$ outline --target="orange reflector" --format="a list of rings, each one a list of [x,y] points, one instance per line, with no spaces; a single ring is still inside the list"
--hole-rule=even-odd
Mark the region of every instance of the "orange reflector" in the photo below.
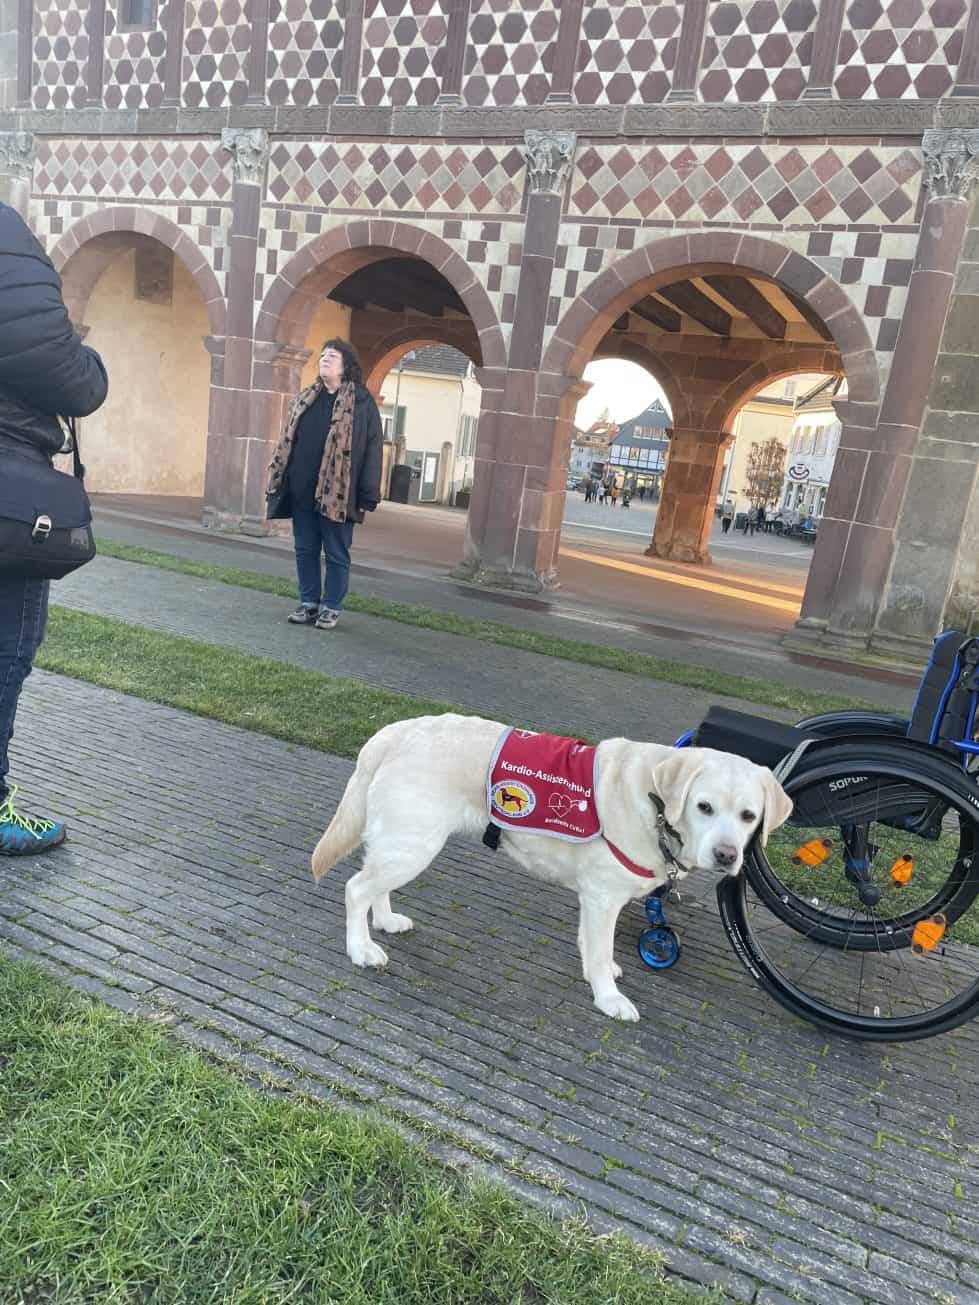
[[[896,860],[891,867],[890,874],[894,883],[899,886],[904,886],[910,881],[914,867],[914,859],[911,854],[905,853]]]
[[[919,956],[923,956],[930,952],[941,940],[946,930],[947,920],[944,914],[939,913],[929,918],[918,922],[914,929],[912,937],[912,952]]]
[[[833,840],[828,838],[822,839],[812,839],[798,848],[791,858],[793,864],[814,867],[823,863],[828,857],[834,846]]]

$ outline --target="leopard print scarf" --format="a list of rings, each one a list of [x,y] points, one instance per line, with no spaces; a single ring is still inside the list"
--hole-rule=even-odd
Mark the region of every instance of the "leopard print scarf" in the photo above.
[[[335,400],[331,427],[327,437],[317,485],[316,502],[318,510],[331,521],[345,522],[349,501],[351,456],[356,386],[348,381],[340,387]],[[278,493],[284,485],[299,420],[314,402],[323,388],[322,381],[318,380],[295,397],[291,404],[283,433],[274,451],[268,470],[267,495]]]
[[[350,494],[351,458],[356,387],[352,382],[346,382],[340,386],[335,399],[331,426],[327,437],[316,490],[316,502],[320,513],[330,521],[341,523],[346,522]]]

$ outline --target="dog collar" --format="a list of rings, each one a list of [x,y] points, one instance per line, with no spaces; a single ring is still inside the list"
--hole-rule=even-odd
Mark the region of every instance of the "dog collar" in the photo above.
[[[691,870],[679,858],[670,845],[671,839],[682,850],[683,838],[668,822],[665,815],[665,804],[657,794],[649,791],[648,795],[656,810],[656,821],[659,849],[667,863],[669,876],[672,881],[680,873],[688,874]]]

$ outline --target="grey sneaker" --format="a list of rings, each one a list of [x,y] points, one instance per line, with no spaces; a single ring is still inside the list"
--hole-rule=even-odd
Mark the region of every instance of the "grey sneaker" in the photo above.
[[[317,629],[333,629],[338,623],[341,613],[336,610],[323,608],[316,619],[315,624]]]
[[[301,625],[315,625],[317,622],[317,607],[312,607],[301,606],[289,615],[287,619],[289,623]]]

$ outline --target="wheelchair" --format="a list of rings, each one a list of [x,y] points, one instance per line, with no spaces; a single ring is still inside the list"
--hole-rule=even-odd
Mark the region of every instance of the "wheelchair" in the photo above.
[[[677,746],[704,746],[734,753],[772,769],[794,804],[792,817],[763,847],[757,837],[746,851],[742,874],[718,882],[717,897],[722,925],[738,957],[758,984],[793,1014],[840,1035],[871,1041],[903,1041],[931,1036],[958,1027],[979,1011],[979,745],[976,740],[979,687],[979,641],[950,630],[936,641],[909,719],[883,712],[842,711],[809,717],[792,727],[715,705],[698,727],[677,740]],[[651,926],[639,941],[645,963],[672,964],[679,952],[665,945],[661,894],[647,914]]]

